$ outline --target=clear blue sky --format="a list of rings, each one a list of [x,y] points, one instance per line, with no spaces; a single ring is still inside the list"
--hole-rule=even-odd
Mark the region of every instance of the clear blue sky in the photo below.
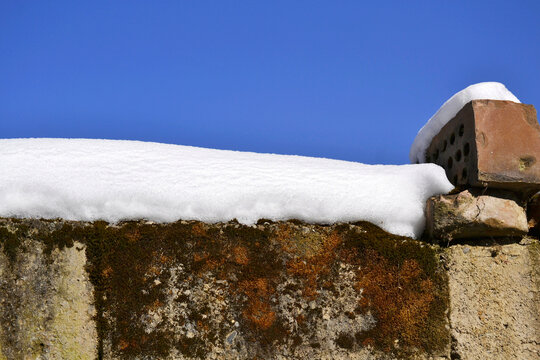
[[[133,1],[0,1],[0,137],[67,137],[131,139],[226,149],[326,157],[372,163],[402,164],[408,162],[409,148],[418,130],[449,96],[472,83],[484,81],[502,81],[521,101],[540,107],[540,1],[461,1],[439,0],[417,1]]]

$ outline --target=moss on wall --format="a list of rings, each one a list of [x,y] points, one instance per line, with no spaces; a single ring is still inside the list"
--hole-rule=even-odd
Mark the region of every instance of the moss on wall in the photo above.
[[[262,220],[254,226],[246,226],[235,222],[210,224],[194,221],[181,221],[169,224],[156,224],[149,222],[127,222],[112,226],[103,222],[86,223],[55,221],[38,225],[24,223],[32,237],[44,242],[46,253],[56,248],[71,247],[75,241],[85,244],[88,259],[87,270],[95,291],[96,319],[99,343],[98,358],[166,357],[175,354],[188,358],[204,358],[217,354],[240,357],[272,358],[280,354],[294,357],[331,355],[367,351],[390,354],[401,357],[429,354],[445,353],[449,343],[447,326],[448,290],[438,248],[408,238],[392,235],[369,223],[341,224],[329,226],[309,225],[298,221],[276,222]],[[9,230],[13,220],[0,225],[0,240],[4,252],[11,258],[15,258],[19,234]]]

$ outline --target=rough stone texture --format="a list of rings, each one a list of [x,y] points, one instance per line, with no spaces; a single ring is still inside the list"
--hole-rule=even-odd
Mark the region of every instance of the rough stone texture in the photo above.
[[[540,359],[540,295],[539,291],[540,247],[537,240],[525,240],[520,243],[496,243],[480,244],[476,242],[472,245],[456,245],[446,249],[448,264],[448,272],[451,310],[450,315],[452,339],[452,359],[499,359],[503,360],[518,359]]]
[[[497,242],[478,239],[445,248],[389,234],[369,223],[341,224],[330,226],[309,225],[297,221],[279,222],[262,221],[252,227],[236,223],[208,224],[194,221],[160,224],[140,221],[119,224],[0,219],[0,359],[386,359],[537,359],[540,355],[540,246],[537,239],[525,238],[518,244],[507,238]]]
[[[387,233],[369,223],[343,224],[328,226],[308,225],[296,221],[275,223],[262,221],[251,227],[232,222],[224,224],[206,224],[194,221],[160,225],[146,222],[130,222],[112,226],[102,222],[84,223],[58,221],[42,222],[3,220],[0,236],[5,262],[12,257],[16,266],[29,270],[18,276],[21,282],[28,283],[10,295],[10,303],[29,302],[33,305],[2,308],[1,329],[14,329],[18,320],[33,314],[35,324],[43,324],[40,301],[51,303],[53,318],[62,308],[53,290],[39,292],[30,288],[52,277],[53,268],[42,261],[34,266],[32,275],[23,254],[34,253],[32,265],[50,251],[51,258],[61,258],[63,254],[84,254],[86,248],[88,277],[94,287],[96,334],[86,332],[88,344],[93,340],[98,359],[303,359],[307,357],[319,359],[448,359],[450,351],[447,284],[438,247]],[[43,341],[51,354],[69,351],[69,346],[55,340],[56,332],[17,328],[1,334],[2,352],[8,359],[13,354],[28,354],[28,358],[38,358],[28,348]],[[55,328],[77,337],[84,331],[78,324],[88,321],[87,313],[73,314],[71,324]],[[11,235],[14,228],[24,228],[31,242],[23,244],[16,242],[22,234]],[[65,281],[83,276],[64,273]]]
[[[514,200],[485,195],[474,196],[468,189],[457,194],[451,195],[440,195],[428,199],[426,209],[427,220],[426,229],[429,238],[445,240],[486,237],[522,236],[527,234],[528,230],[527,216],[524,208]]]
[[[529,233],[535,236],[540,236],[540,193],[537,193],[530,199],[527,205],[527,214],[528,224],[530,229]]]
[[[77,242],[69,247],[50,249],[41,241],[32,238],[31,234],[24,227],[10,226],[3,222],[0,228],[0,239],[3,244],[3,250],[0,255],[0,359],[95,359],[97,354],[97,337],[95,324],[92,320],[94,314],[92,286],[84,269],[86,263],[85,246]],[[10,232],[18,230],[15,234]]]

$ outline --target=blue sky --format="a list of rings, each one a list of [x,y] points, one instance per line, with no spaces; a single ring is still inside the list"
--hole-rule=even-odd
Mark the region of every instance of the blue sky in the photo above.
[[[483,81],[502,81],[521,101],[540,107],[540,1],[312,1],[10,1],[0,0],[0,137],[74,137],[142,140],[225,149],[325,157],[370,163],[407,164],[409,148],[418,130],[449,96],[470,84]]]

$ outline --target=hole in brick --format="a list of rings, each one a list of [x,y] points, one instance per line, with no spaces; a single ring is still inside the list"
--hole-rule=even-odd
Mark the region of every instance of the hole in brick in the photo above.
[[[461,160],[461,156],[462,156],[461,150],[458,150],[455,155],[456,161],[460,161]]]
[[[464,124],[460,125],[458,132],[460,138],[461,137],[464,135],[464,125],[462,125]]]
[[[462,180],[466,181],[468,175],[467,170],[465,167],[462,171],[462,177],[461,175]]]
[[[470,147],[469,143],[466,143],[464,146],[463,152],[464,156],[468,156],[470,152]]]
[[[453,159],[451,156],[448,160],[447,165],[448,169],[451,169],[453,165]]]
[[[431,162],[431,158],[428,154],[426,157],[426,162],[430,163]]]
[[[457,184],[457,175],[454,175],[453,180],[453,184]]]
[[[531,156],[524,156],[520,158],[519,163],[519,170],[522,171],[529,169],[536,161],[535,157]]]
[[[446,150],[447,146],[447,142],[445,139],[443,143],[442,152],[444,152]]]
[[[437,149],[433,155],[434,162],[435,161],[437,161],[439,156],[439,150]]]
[[[452,134],[450,138],[450,143],[452,146],[455,142],[455,134]]]

